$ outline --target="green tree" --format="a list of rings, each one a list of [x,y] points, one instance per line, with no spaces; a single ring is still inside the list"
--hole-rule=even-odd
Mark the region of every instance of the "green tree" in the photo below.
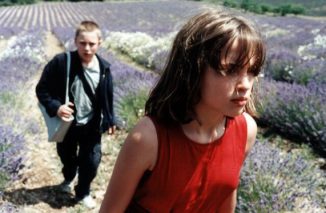
[[[281,16],[285,16],[291,12],[291,4],[286,4],[282,5],[279,7],[280,11],[279,9]]]
[[[292,6],[292,8],[291,13],[295,15],[304,14],[305,14],[305,8],[303,6],[299,5],[296,5]]]
[[[270,12],[274,11],[273,10],[272,6],[271,6],[267,4],[263,4],[262,3],[261,8],[262,13]]]
[[[241,5],[240,3],[240,7],[246,11],[248,11],[250,8],[252,4],[252,1],[250,0],[242,0]]]
[[[225,0],[223,3],[223,6],[228,7],[234,8],[238,7],[237,3],[233,1],[229,0]]]

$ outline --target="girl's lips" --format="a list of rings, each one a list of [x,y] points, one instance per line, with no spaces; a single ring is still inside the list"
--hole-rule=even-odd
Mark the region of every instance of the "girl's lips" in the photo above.
[[[245,106],[247,102],[247,98],[235,98],[237,99],[233,99],[230,101],[238,106]]]

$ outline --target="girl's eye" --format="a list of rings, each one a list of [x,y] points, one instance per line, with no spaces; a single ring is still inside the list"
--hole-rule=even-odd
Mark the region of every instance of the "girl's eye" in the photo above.
[[[256,75],[257,77],[259,73],[258,69],[257,71],[255,67],[251,67],[248,71],[248,75],[249,74],[256,77]]]
[[[231,69],[228,71],[228,75],[233,76],[238,75],[239,71],[240,70],[233,68],[235,69]]]
[[[225,76],[230,76],[230,77],[238,75],[238,69],[234,68],[230,69],[229,69],[225,71]]]

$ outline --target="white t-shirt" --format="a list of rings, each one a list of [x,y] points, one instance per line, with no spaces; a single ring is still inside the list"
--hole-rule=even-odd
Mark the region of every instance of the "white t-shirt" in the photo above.
[[[77,74],[72,84],[71,91],[72,94],[74,98],[74,102],[76,111],[76,119],[77,125],[84,125],[93,118],[94,112],[94,110],[91,101],[87,95],[85,91],[81,80]],[[83,73],[88,83],[89,84],[93,94],[95,94],[96,89],[99,83],[100,77],[100,69],[99,62],[96,56],[94,56],[92,60],[87,66],[83,65],[84,72]]]

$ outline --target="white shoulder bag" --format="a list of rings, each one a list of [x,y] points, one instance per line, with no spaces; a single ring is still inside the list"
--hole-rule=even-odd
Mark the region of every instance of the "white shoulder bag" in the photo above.
[[[66,134],[74,119],[73,115],[66,121],[62,120],[59,116],[50,117],[47,113],[44,106],[40,103],[38,104],[44,118],[45,123],[47,127],[48,133],[48,141],[51,142],[62,142]],[[66,89],[65,100],[65,104],[69,104],[69,83],[70,65],[71,61],[70,60],[70,53],[66,51],[67,59],[67,68]]]

